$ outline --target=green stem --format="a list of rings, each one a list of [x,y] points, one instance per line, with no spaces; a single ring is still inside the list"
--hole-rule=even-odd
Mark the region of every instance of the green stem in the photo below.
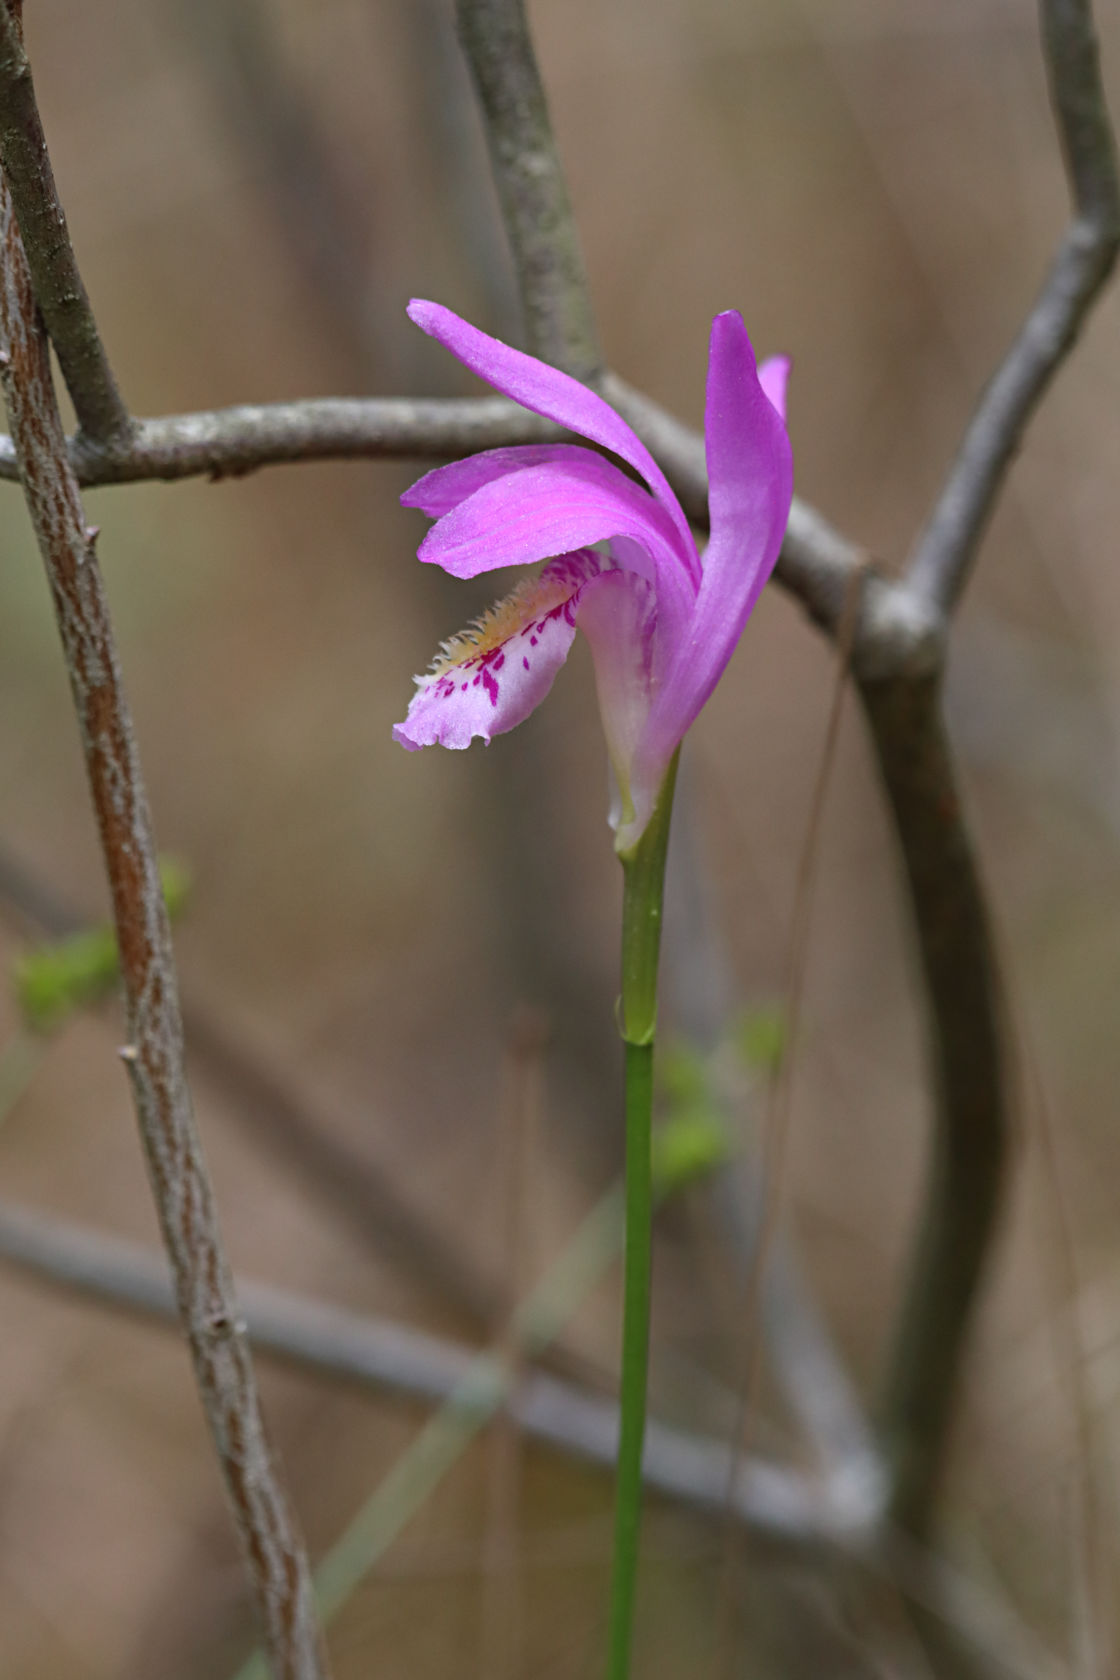
[[[608,1680],[629,1680],[639,1544],[650,1315],[652,1189],[651,1152],[654,1042],[656,1026],[657,986],[665,866],[677,763],[674,756],[652,817],[637,844],[621,857],[624,869],[620,1032],[625,1046],[626,1116],[626,1209],[619,1446],[617,1466],[615,1543],[610,1612]]]

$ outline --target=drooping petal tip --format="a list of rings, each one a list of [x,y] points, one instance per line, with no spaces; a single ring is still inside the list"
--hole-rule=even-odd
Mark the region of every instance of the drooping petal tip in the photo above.
[[[684,556],[695,557],[695,547],[688,522],[659,465],[631,427],[606,401],[575,378],[481,331],[446,307],[426,300],[412,299],[406,309],[411,320],[493,388],[530,410],[611,451],[638,472],[675,526]]]

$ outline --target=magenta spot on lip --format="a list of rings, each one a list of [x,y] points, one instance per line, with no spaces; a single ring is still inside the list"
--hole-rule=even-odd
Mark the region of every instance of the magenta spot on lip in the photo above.
[[[530,665],[529,661],[527,657],[523,657],[523,666],[526,671],[530,670]]]
[[[467,682],[461,683],[461,691],[465,692],[468,686]]]
[[[539,638],[535,634],[530,637],[530,642],[531,646],[536,646]]]
[[[483,671],[482,678],[485,689],[489,697],[492,707],[496,707],[498,702],[499,686],[491,671],[488,669]]]

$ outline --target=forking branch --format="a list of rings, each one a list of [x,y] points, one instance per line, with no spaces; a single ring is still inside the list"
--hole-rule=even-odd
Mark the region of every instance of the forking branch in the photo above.
[[[35,294],[75,408],[83,437],[91,447],[123,444],[130,435],[131,423],[107,357],[77,263],[57,189],[35,97],[32,76],[19,21],[19,5],[7,0],[0,7],[0,162],[10,189]]]
[[[1115,140],[1101,77],[1099,52],[1090,0],[1040,0],[1041,29],[1050,93],[1073,200],[1073,217],[1057,251],[1041,293],[981,398],[907,569],[907,582],[912,591],[950,613],[963,591],[987,525],[1028,422],[1070,350],[1113,269],[1120,246],[1120,195]]]

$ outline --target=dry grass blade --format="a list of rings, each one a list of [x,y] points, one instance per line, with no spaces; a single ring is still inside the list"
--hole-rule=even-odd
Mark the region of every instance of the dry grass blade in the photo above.
[[[762,1156],[759,1177],[761,1199],[753,1261],[745,1283],[740,1311],[741,1331],[744,1339],[739,1386],[739,1408],[732,1444],[732,1465],[728,1480],[720,1588],[720,1610],[715,1654],[719,1671],[729,1677],[735,1669],[735,1577],[739,1552],[738,1527],[730,1520],[739,1455],[744,1452],[758,1366],[759,1340],[758,1317],[770,1246],[779,1220],[792,1110],[793,1071],[804,995],[814,897],[826,799],[837,748],[854,635],[859,616],[863,570],[855,570],[849,579],[847,600],[840,626],[835,681],[818,769],[814,781],[806,830],[798,866],[785,995],[786,1039],[769,1083],[763,1123]]]

